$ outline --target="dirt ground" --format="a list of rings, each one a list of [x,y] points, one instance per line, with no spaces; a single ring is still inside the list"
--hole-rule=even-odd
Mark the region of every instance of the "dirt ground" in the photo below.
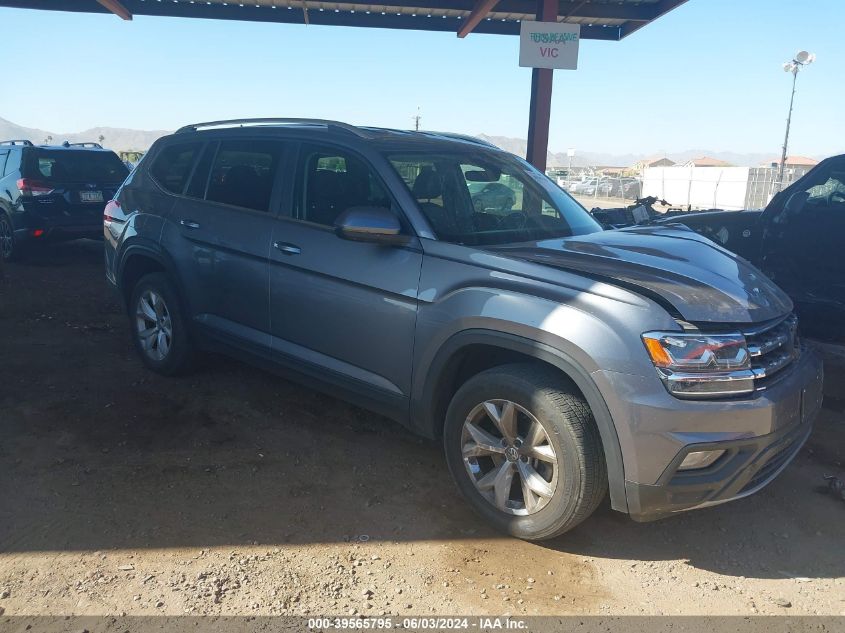
[[[829,364],[825,409],[808,446],[776,482],[750,499],[649,524],[638,524],[604,506],[580,528],[550,543],[528,544],[493,533],[464,504],[448,476],[440,448],[379,417],[233,361],[209,357],[198,374],[169,380],[145,371],[131,348],[125,316],[105,286],[100,243],[78,242],[55,247],[35,261],[7,266],[0,291],[0,611],[7,615],[198,614],[335,614],[812,614],[845,615],[845,504],[822,491],[823,474],[845,474],[845,362]]]

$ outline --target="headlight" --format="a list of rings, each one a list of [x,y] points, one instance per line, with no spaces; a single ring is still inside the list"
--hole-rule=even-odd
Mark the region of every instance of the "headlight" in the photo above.
[[[754,391],[754,376],[751,370],[750,356],[745,338],[740,334],[727,334],[711,335],[686,333],[650,332],[643,334],[643,340],[648,353],[667,389],[676,396],[691,398],[715,398],[747,394]]]

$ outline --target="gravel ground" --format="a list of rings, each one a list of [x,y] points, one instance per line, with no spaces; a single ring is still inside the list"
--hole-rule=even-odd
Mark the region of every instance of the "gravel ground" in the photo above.
[[[210,357],[198,373],[175,380],[146,372],[131,350],[125,316],[104,285],[100,244],[82,241],[55,247],[35,261],[7,266],[0,289],[0,609],[5,615],[200,614],[525,614],[845,614],[845,504],[823,491],[823,474],[842,474],[845,451],[845,361],[830,353],[825,408],[808,445],[784,474],[764,491],[746,500],[649,524],[637,524],[605,506],[577,530],[549,543],[529,544],[492,533],[464,504],[449,478],[438,445],[418,439],[390,421],[233,361]]]

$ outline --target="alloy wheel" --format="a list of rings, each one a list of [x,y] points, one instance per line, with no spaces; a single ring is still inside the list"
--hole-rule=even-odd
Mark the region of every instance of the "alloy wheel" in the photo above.
[[[153,290],[149,289],[143,292],[139,298],[136,313],[136,332],[143,351],[149,358],[155,361],[163,361],[169,353],[172,345],[173,337],[173,331],[170,313],[162,296]]]
[[[502,512],[521,516],[533,514],[543,509],[553,497],[557,486],[558,458],[546,430],[536,417],[523,407],[509,400],[488,400],[474,407],[464,422],[461,441],[462,454],[467,473],[478,491],[487,501]]]

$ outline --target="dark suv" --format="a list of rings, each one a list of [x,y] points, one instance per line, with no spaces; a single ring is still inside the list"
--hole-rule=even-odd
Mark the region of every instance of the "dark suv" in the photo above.
[[[102,234],[102,214],[106,202],[112,197],[129,172],[115,153],[104,149],[97,143],[65,143],[59,146],[36,146],[27,140],[0,141],[0,253],[5,260],[17,259],[30,243],[91,237],[100,238]]]
[[[106,274],[127,306],[134,342],[146,366],[165,375],[187,370],[197,349],[222,351],[268,367],[392,417],[423,436],[442,439],[451,475],[474,508],[500,529],[523,538],[542,539],[562,533],[588,517],[609,490],[611,507],[643,521],[756,493],[782,471],[807,439],[821,402],[822,367],[817,356],[799,343],[790,299],[751,265],[687,229],[646,227],[605,232],[578,203],[525,161],[481,142],[453,135],[368,128],[311,120],[246,120],[192,125],[158,141],[105,209]],[[472,202],[477,183],[498,183],[514,193],[509,209],[491,211]]]

